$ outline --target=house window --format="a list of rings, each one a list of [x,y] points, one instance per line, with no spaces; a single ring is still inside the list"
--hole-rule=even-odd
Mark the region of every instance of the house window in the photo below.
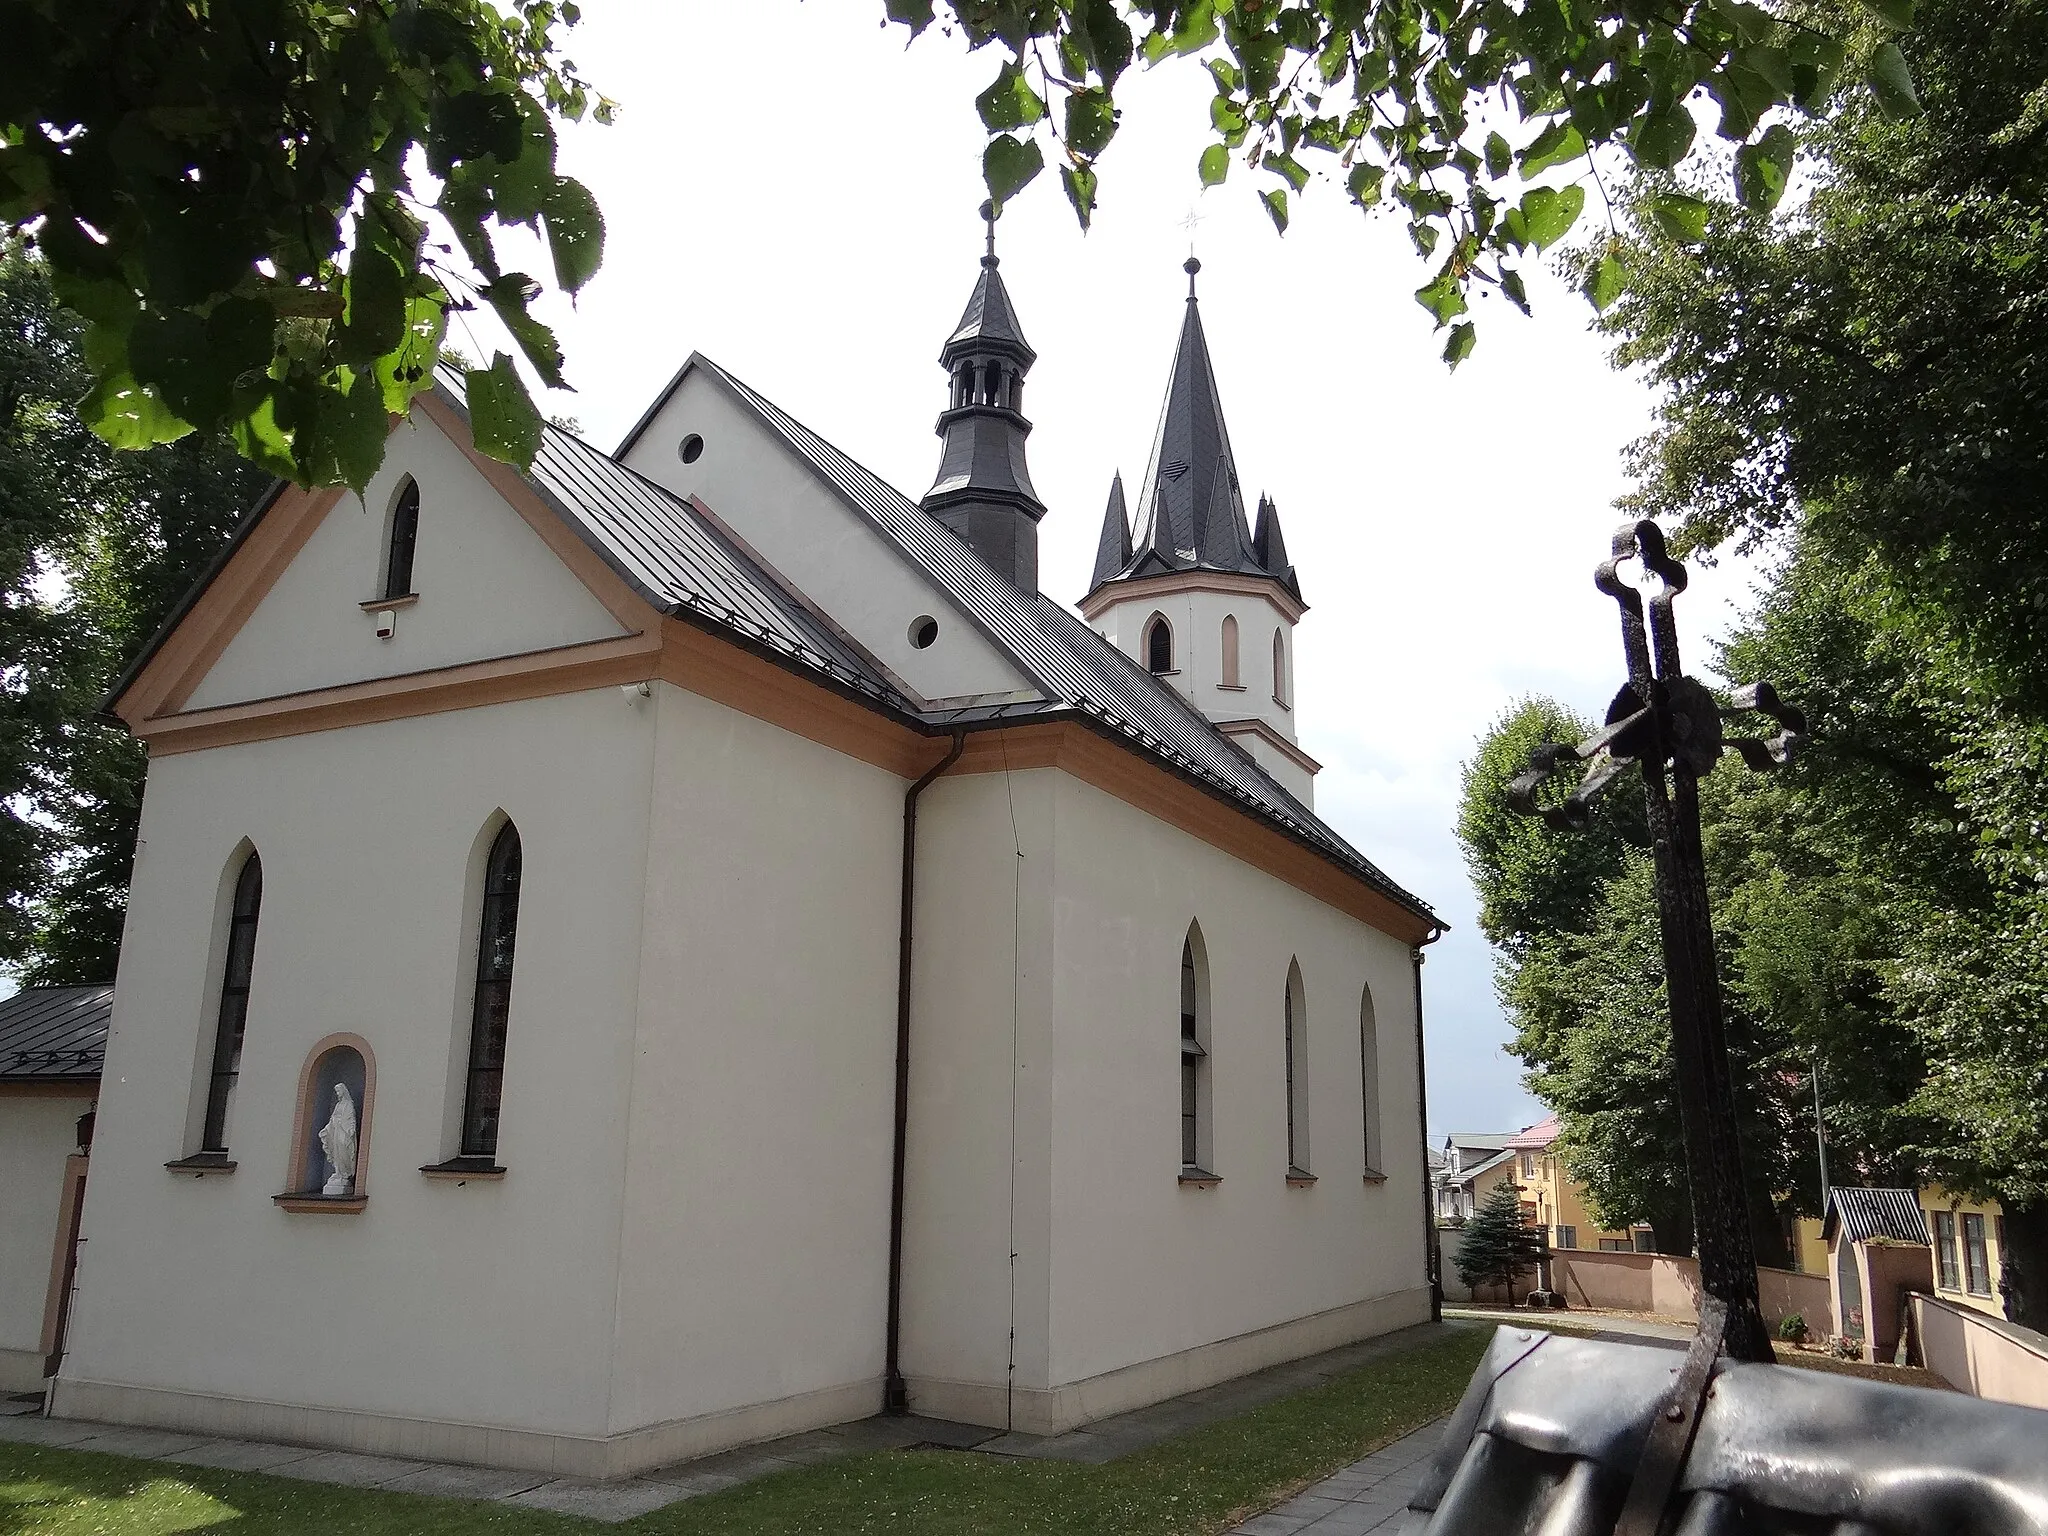
[[[1521,1176],[1526,1179],[1534,1179],[1536,1175],[1536,1159],[1534,1154],[1525,1152],[1521,1155],[1520,1162]]]
[[[1632,1234],[1634,1251],[1641,1253],[1652,1253],[1656,1251],[1654,1230],[1648,1229],[1639,1229]]]
[[[486,862],[461,1147],[462,1157],[496,1157],[522,865],[521,843],[515,827],[508,820],[495,837]]]
[[[1938,1272],[1938,1288],[1957,1291],[1960,1287],[1960,1281],[1956,1235],[1956,1220],[1954,1211],[1936,1211],[1934,1215]]]
[[[1361,995],[1360,1015],[1361,1105],[1364,1170],[1370,1173],[1378,1170],[1377,1154],[1381,1148],[1381,1116],[1376,1018],[1369,984]]]
[[[252,849],[244,863],[236,883],[229,926],[226,957],[222,978],[213,1057],[201,1145],[202,1152],[225,1153],[227,1116],[242,1053],[262,888],[261,860]]]
[[[1598,1251],[1607,1252],[1623,1252],[1630,1251],[1632,1246],[1629,1239],[1599,1238],[1597,1242]]]
[[[1179,982],[1180,1014],[1180,1099],[1181,1161],[1184,1171],[1204,1168],[1206,1072],[1207,1056],[1206,986],[1197,954],[1200,932],[1192,925],[1183,945]]]
[[[1240,686],[1239,675],[1240,665],[1239,628],[1236,617],[1227,615],[1222,621],[1220,635],[1220,671],[1221,687],[1236,688]]]
[[[1966,1287],[1970,1294],[1984,1296],[1991,1295],[1991,1288],[1984,1219],[1980,1213],[1965,1213],[1961,1216]]]
[[[386,554],[385,577],[382,596],[387,599],[411,595],[419,513],[420,495],[416,481],[407,476],[402,485],[392,511]]]
[[[1308,1061],[1305,1008],[1298,962],[1290,964],[1283,1002],[1287,1141],[1288,1168],[1291,1175],[1305,1175],[1309,1167],[1308,1120]]]
[[[1144,632],[1144,653],[1148,670],[1156,674],[1172,672],[1174,668],[1172,630],[1164,616],[1155,613],[1149,621]]]
[[[1575,1225],[1561,1224],[1555,1228],[1555,1246],[1562,1250],[1571,1250],[1577,1247]]]
[[[1284,705],[1288,702],[1284,632],[1276,628],[1273,637],[1273,694],[1275,701]]]

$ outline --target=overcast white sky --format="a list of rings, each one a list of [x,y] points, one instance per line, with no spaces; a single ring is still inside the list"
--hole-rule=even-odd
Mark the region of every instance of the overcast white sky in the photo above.
[[[1243,172],[1204,196],[1193,173],[1207,121],[1207,75],[1186,62],[1127,79],[1122,130],[1104,159],[1095,228],[1080,233],[1050,170],[1009,207],[999,229],[1003,272],[1038,358],[1030,383],[1032,475],[1050,510],[1040,529],[1043,589],[1071,601],[1083,594],[1111,473],[1141,474],[1182,314],[1187,214],[1197,210],[1202,304],[1241,476],[1275,496],[1310,609],[1297,639],[1301,743],[1322,762],[1317,808],[1334,826],[1453,924],[1426,969],[1431,1129],[1516,1129],[1542,1112],[1519,1084],[1453,829],[1460,762],[1503,707],[1534,690],[1597,714],[1621,679],[1614,607],[1591,590],[1590,574],[1616,521],[1623,446],[1647,427],[1650,398],[1639,381],[1611,372],[1584,303],[1553,280],[1531,281],[1535,320],[1481,300],[1478,352],[1452,377],[1413,291],[1427,276],[1396,219],[1362,217],[1332,180],[1311,184],[1284,239],[1275,235]],[[623,110],[615,127],[567,130],[562,167],[591,184],[608,218],[607,262],[574,311],[554,310],[578,394],[549,402],[609,448],[693,348],[712,356],[915,498],[930,484],[944,381],[934,359],[969,293],[980,248],[979,126],[971,103],[998,63],[934,32],[906,50],[903,29],[878,26],[882,0],[588,1],[569,54]],[[1696,666],[1749,579],[1736,569],[1701,573],[1685,609]]]

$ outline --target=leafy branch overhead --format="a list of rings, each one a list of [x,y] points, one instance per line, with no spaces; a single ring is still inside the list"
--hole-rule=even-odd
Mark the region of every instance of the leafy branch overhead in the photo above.
[[[589,190],[556,170],[554,121],[612,112],[558,53],[557,34],[578,19],[572,0],[435,0],[352,6],[329,0],[186,0],[140,7],[127,0],[10,0],[0,8],[0,220],[40,251],[62,303],[89,322],[83,349],[95,382],[79,408],[88,426],[116,447],[143,447],[197,431],[228,434],[249,460],[301,484],[363,487],[381,462],[389,423],[431,379],[451,313],[488,310],[504,325],[536,378],[565,388],[560,346],[530,309],[546,282],[502,267],[498,241],[515,224],[544,236],[556,289],[574,295],[600,266],[604,225]],[[524,465],[536,449],[541,418],[512,358],[503,354],[469,374],[473,429],[479,450]]]
[[[1582,179],[1598,180],[1597,151],[1614,147],[1652,174],[1710,158],[1698,135],[1703,120],[1733,149],[1734,191],[1743,206],[1769,211],[1784,194],[1797,144],[1787,120],[1819,110],[1854,67],[1885,112],[1901,117],[1919,110],[1912,79],[1892,32],[1910,25],[1915,0],[1867,0],[1861,12],[1823,0],[1783,0],[1773,8],[1743,0],[1042,0],[884,0],[889,17],[919,34],[933,24],[1009,54],[976,104],[988,132],[984,176],[999,207],[1042,172],[1051,145],[1068,198],[1085,228],[1097,206],[1098,160],[1119,126],[1114,91],[1129,68],[1196,58],[1214,80],[1210,143],[1195,166],[1202,187],[1223,183],[1238,164],[1258,178],[1258,194],[1278,230],[1315,174],[1338,180],[1360,208],[1397,207],[1432,275],[1415,297],[1449,333],[1444,356],[1455,367],[1477,339],[1467,314],[1474,283],[1492,287],[1527,312],[1522,265],[1572,230],[1588,202]],[[1622,246],[1618,241],[1588,264],[1583,291],[1604,309],[1627,285]],[[1676,226],[1703,224],[1707,205],[1673,186],[1664,198]]]

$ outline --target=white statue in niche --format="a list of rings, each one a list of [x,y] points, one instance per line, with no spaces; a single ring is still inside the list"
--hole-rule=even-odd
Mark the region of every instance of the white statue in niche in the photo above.
[[[321,1191],[323,1196],[350,1196],[354,1193],[358,1143],[358,1128],[356,1107],[346,1084],[337,1083],[334,1087],[335,1104],[328,1120],[318,1134],[319,1143],[330,1170]]]

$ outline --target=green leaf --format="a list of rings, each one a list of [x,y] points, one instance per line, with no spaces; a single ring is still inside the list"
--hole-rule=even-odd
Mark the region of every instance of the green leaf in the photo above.
[[[1309,179],[1309,172],[1292,155],[1268,153],[1261,162],[1262,168],[1282,176],[1296,192],[1303,190]]]
[[[1577,127],[1568,120],[1560,119],[1549,124],[1518,157],[1523,176],[1533,176],[1553,165],[1578,159],[1586,153],[1585,143]]]
[[[1584,187],[1573,185],[1558,189],[1537,186],[1526,193],[1518,206],[1522,217],[1522,231],[1528,241],[1540,251],[1547,248],[1569,231],[1583,210],[1585,199]]]
[[[1860,0],[1865,8],[1894,28],[1904,29],[1912,26],[1917,0]]]
[[[1060,167],[1064,189],[1084,231],[1090,226],[1096,203],[1097,173],[1088,167],[1066,164]]]
[[[1796,139],[1784,124],[1774,124],[1757,143],[1743,146],[1737,151],[1735,173],[1738,196],[1744,206],[1767,211],[1775,209],[1785,189],[1796,154]]]
[[[132,375],[121,373],[100,378],[77,407],[80,419],[93,432],[116,449],[138,449],[176,440],[188,434],[194,429],[172,413],[151,389],[137,382]]]
[[[1821,111],[1840,78],[1846,61],[1846,50],[1842,44],[1831,38],[1803,32],[1791,45],[1791,50],[1798,104],[1809,112]]]
[[[1347,187],[1353,199],[1365,208],[1370,208],[1380,201],[1386,172],[1385,168],[1377,164],[1362,161],[1353,165],[1347,177]]]
[[[441,343],[446,327],[446,295],[440,293],[411,300],[407,307],[404,341],[399,348],[376,360],[374,368],[387,413],[403,416],[408,412],[414,395],[433,386],[433,369],[439,357]]]
[[[1453,370],[1471,354],[1476,344],[1476,332],[1472,322],[1461,322],[1453,327],[1442,353],[1443,359]]]
[[[1795,91],[1792,61],[1787,49],[1760,43],[1739,50],[1732,61],[1736,66],[1756,76],[1765,83],[1774,99],[1789,100]]]
[[[466,390],[474,445],[481,453],[524,470],[530,466],[541,445],[543,421],[510,357],[500,351],[489,368],[471,368],[466,375]]]
[[[1501,286],[1504,294],[1524,315],[1529,315],[1531,311],[1523,279],[1517,270],[1504,270],[1501,274]]]
[[[1704,238],[1711,206],[1701,199],[1677,192],[1662,192],[1652,196],[1648,207],[1654,222],[1670,239],[1691,244]]]
[[[999,213],[1004,202],[1018,192],[1041,172],[1044,164],[1042,151],[1036,141],[1022,141],[1005,133],[992,139],[984,151],[984,180]]]
[[[498,218],[503,222],[529,225],[542,211],[545,202],[557,182],[555,170],[556,147],[554,131],[539,106],[534,106],[523,115],[520,152],[510,163],[494,164],[487,162],[480,168],[490,188],[492,204]]]
[[[1906,59],[1895,43],[1886,42],[1876,50],[1865,78],[1882,112],[1895,121],[1919,115],[1921,108]]]
[[[1106,91],[1089,88],[1071,92],[1067,99],[1065,113],[1065,137],[1070,148],[1091,159],[1104,149],[1116,132],[1117,124],[1115,109]]]
[[[492,155],[503,164],[518,159],[524,131],[523,117],[512,90],[485,88],[440,97],[432,110],[425,138],[428,166],[435,176],[446,177],[457,163]]]
[[[993,83],[975,98],[977,109],[986,128],[993,134],[1037,123],[1045,114],[1045,103],[1032,88],[1014,61],[1005,61]]]
[[[1679,164],[1690,150],[1696,131],[1696,125],[1691,113],[1681,101],[1659,109],[1653,109],[1636,120],[1629,133],[1628,146],[1638,164],[1657,169],[1670,169]]]
[[[562,373],[563,353],[552,330],[529,313],[527,305],[538,292],[538,284],[522,273],[511,273],[495,281],[481,292],[519,346],[523,354],[549,388],[567,388]]]
[[[1507,140],[1497,132],[1489,132],[1484,144],[1484,157],[1488,174],[1497,179],[1507,175],[1512,166],[1512,149]]]
[[[1626,288],[1626,273],[1619,260],[1611,253],[1601,257],[1588,274],[1583,290],[1597,311],[1604,311]]]
[[[1199,158],[1198,168],[1201,184],[1205,187],[1221,184],[1227,177],[1231,159],[1228,149],[1223,144],[1213,144],[1206,147]]]
[[[301,472],[313,484],[344,484],[360,495],[382,462],[390,427],[379,391],[368,374],[357,374],[347,392],[330,387],[320,389],[310,427],[302,425],[294,437]]]
[[[337,362],[367,363],[398,347],[403,337],[406,314],[406,277],[396,261],[379,249],[360,247],[354,252],[344,287],[346,307],[343,323],[332,336],[332,354]]]
[[[282,430],[276,418],[274,398],[267,389],[256,405],[231,424],[231,435],[239,453],[257,466],[283,478],[298,479],[300,474],[290,437]]]
[[[602,216],[593,194],[578,180],[560,177],[542,205],[542,217],[558,284],[568,293],[578,293],[602,264],[605,229]]]
[[[932,0],[884,0],[884,9],[889,20],[908,26],[914,35],[921,33],[934,20],[934,10]]]
[[[1469,307],[1459,275],[1448,262],[1428,284],[1416,290],[1414,296],[1419,304],[1431,313],[1439,329],[1457,316],[1466,313]]]
[[[1259,195],[1278,232],[1284,234],[1288,224],[1288,214],[1287,197],[1285,189],[1273,188],[1260,191]]]

